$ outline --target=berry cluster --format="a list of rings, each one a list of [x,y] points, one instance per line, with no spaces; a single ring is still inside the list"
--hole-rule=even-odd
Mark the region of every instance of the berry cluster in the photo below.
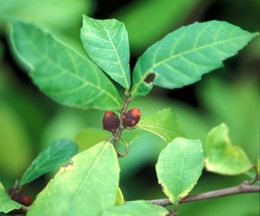
[[[106,111],[103,118],[103,129],[109,131],[113,133],[115,133],[119,126],[120,122],[120,120],[117,114],[111,111]],[[139,122],[141,114],[140,110],[137,108],[133,108],[123,115],[123,127],[126,128],[132,128]]]

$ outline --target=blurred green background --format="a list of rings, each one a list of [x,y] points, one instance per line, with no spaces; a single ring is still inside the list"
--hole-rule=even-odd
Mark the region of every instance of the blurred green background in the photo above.
[[[103,113],[91,110],[86,111],[67,108],[58,105],[45,96],[34,86],[24,70],[15,59],[8,42],[8,33],[5,23],[2,19],[1,15],[9,15],[28,20],[42,26],[52,32],[61,40],[83,53],[79,35],[82,13],[97,18],[116,18],[125,23],[129,33],[131,52],[131,65],[132,69],[137,58],[148,46],[168,33],[183,25],[189,24],[196,21],[204,21],[216,19],[230,22],[252,32],[260,31],[260,0],[239,1],[235,0],[152,0],[97,0],[0,0],[0,179],[8,188],[12,185],[38,153],[55,139],[64,138],[76,139],[81,150],[107,136],[96,129],[84,130],[86,128],[101,128],[101,121]],[[231,138],[234,144],[242,146],[250,157],[251,161],[255,163],[259,154],[260,95],[260,37],[258,37],[237,55],[225,62],[225,68],[219,69],[208,75],[204,76],[202,81],[194,85],[181,89],[169,91],[155,88],[149,96],[137,99],[132,105],[140,107],[144,117],[163,108],[170,107],[174,110],[181,128],[189,138],[198,138],[203,141],[208,131],[223,121],[229,126]],[[148,133],[144,133],[135,141],[131,144],[129,155],[125,158],[120,159],[121,167],[121,186],[127,200],[140,199],[152,199],[164,197],[157,182],[154,166],[160,150],[166,145],[161,139]],[[249,194],[179,205],[179,215],[216,215],[259,216],[259,196],[255,194]],[[246,179],[246,175],[228,177],[205,172],[192,193],[196,193],[235,185]],[[48,182],[49,176],[45,176],[27,186],[26,191],[34,196]]]

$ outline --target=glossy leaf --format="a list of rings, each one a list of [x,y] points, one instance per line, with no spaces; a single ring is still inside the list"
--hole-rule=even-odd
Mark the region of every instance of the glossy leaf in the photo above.
[[[103,20],[99,20],[84,16],[83,19],[83,26],[81,30],[81,39],[84,47],[89,57],[105,72],[114,80],[119,83],[123,87],[128,89],[130,85],[130,72],[129,63],[130,55],[129,48],[127,31],[124,24],[120,22],[115,19]]]
[[[203,168],[204,164],[204,158],[202,150],[201,142],[198,140],[191,140],[183,138],[176,138],[163,149],[159,156],[158,162],[156,165],[156,170],[159,183],[163,186],[163,190],[165,194],[169,197],[170,201],[175,204],[182,198],[186,196],[192,189],[197,182],[202,173]]]
[[[92,216],[100,215],[103,210],[114,205],[116,200],[119,181],[119,168],[117,156],[111,143],[103,142],[75,156],[72,160],[71,164],[64,168],[61,168],[52,181],[50,181],[45,189],[37,196],[36,200],[30,209],[27,215],[30,216],[46,215],[65,216],[82,216],[83,213],[91,213]]]
[[[176,117],[171,109],[164,109],[160,111],[159,111],[144,119],[141,119],[137,126],[138,127],[144,130],[148,131],[157,135],[167,142],[173,141],[171,140],[176,137],[181,135],[181,133],[179,127],[177,123]]]
[[[16,20],[11,20],[11,42],[16,55],[29,69],[29,73],[33,80],[43,92],[59,103],[64,105],[86,109],[87,108],[94,108],[104,110],[115,109],[119,109],[120,105],[120,98],[114,86],[98,67],[88,59],[81,56],[55,39],[48,33],[33,25],[21,22]]]
[[[152,88],[153,84],[160,87],[171,89],[180,88],[200,80],[202,75],[222,66],[223,60],[234,55],[242,48],[253,38],[258,34],[256,34],[247,32],[238,27],[226,22],[216,21],[208,21],[210,22],[199,23],[195,23],[181,28],[169,34],[161,40],[152,45],[138,60],[134,69],[133,76],[133,87],[131,91],[133,96],[143,96],[149,93]],[[149,74],[154,74],[155,78],[152,82],[148,83],[145,80]]]
[[[221,124],[214,128],[209,132],[204,146],[206,155],[206,167],[209,171],[221,174],[228,175],[237,175],[245,172],[250,169],[252,165],[246,154],[243,149],[238,146],[234,146],[231,142],[228,132],[228,128],[225,124]]]
[[[0,212],[7,213],[11,211],[16,209],[20,209],[22,206],[22,205],[12,200],[11,199],[7,193],[6,192],[4,188],[4,187],[0,181]]]
[[[133,201],[125,202],[125,204],[121,205],[117,205],[113,207],[107,209],[103,212],[102,216],[119,216],[123,215],[128,216],[141,216],[139,215],[146,216],[165,216],[169,213],[168,212],[165,208],[158,206],[152,204],[146,201],[140,201]]]
[[[100,142],[107,140],[112,136],[111,133],[106,131],[102,129],[96,128],[87,128],[80,131],[80,132],[76,134],[75,139],[74,139],[79,146],[79,150],[82,151],[87,149],[91,147]]]
[[[77,145],[73,142],[70,140],[66,139],[62,139],[56,141],[38,155],[27,169],[23,175],[20,182],[21,185],[27,184],[40,176],[57,168],[68,161],[69,159],[77,153],[78,149]]]

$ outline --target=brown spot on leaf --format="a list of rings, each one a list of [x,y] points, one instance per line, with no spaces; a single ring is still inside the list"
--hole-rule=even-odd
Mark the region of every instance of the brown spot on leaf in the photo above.
[[[68,168],[73,166],[73,161],[72,160],[63,165],[64,168]]]
[[[149,73],[146,77],[144,81],[148,84],[154,81],[155,77],[155,73]]]
[[[73,160],[71,160],[65,164],[62,166],[61,165],[60,172],[63,173],[64,173],[72,169],[74,166]]]

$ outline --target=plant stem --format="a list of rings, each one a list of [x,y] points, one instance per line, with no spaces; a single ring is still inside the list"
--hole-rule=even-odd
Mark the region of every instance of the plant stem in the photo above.
[[[185,197],[181,200],[180,200],[179,204],[184,203],[197,201],[214,198],[219,197],[227,196],[232,195],[247,193],[251,193],[260,192],[260,186],[258,185],[252,185],[247,182],[243,182],[242,184],[232,187],[222,189],[218,190],[212,191],[207,192],[194,195],[190,195]],[[158,199],[154,200],[150,200],[150,202],[156,205],[165,206],[172,205],[172,204],[169,199]]]
[[[128,108],[129,104],[131,100],[128,90],[126,90],[125,95],[124,103],[120,111],[119,124],[119,126],[116,132],[113,134],[114,144],[116,151],[119,157],[122,157],[126,155],[127,154],[127,150],[125,153],[120,153],[118,147],[119,149],[119,143],[123,130],[125,129],[123,125],[123,120]]]

